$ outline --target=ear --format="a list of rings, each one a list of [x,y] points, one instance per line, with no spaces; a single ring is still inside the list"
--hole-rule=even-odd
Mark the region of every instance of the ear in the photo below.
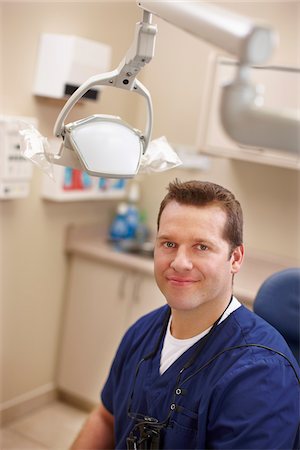
[[[239,271],[243,261],[244,255],[244,246],[242,243],[240,246],[236,247],[232,253],[231,258],[231,273],[234,274],[238,272]]]

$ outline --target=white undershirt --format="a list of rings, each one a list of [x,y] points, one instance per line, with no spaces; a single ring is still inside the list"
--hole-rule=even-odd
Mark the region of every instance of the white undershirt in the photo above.
[[[160,369],[160,374],[163,374],[181,355],[199,340],[205,336],[209,332],[212,327],[210,327],[201,333],[191,338],[185,339],[178,339],[173,337],[170,330],[172,317],[170,317],[165,337],[161,354]],[[234,296],[232,301],[224,313],[219,323],[225,320],[230,314],[241,306],[241,304]]]

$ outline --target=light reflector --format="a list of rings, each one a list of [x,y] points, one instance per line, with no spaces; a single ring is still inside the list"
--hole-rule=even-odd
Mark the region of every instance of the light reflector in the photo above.
[[[65,127],[68,137],[73,149],[76,153],[85,171],[92,175],[114,178],[128,178],[132,177],[137,173],[143,151],[143,139],[139,131],[134,129],[118,117],[114,116],[100,115],[95,115],[70,124]]]

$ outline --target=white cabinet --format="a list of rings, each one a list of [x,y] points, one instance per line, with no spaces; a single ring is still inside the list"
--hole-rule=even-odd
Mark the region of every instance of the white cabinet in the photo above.
[[[94,404],[98,402],[99,394],[107,376],[114,354],[125,331],[137,318],[166,302],[157,287],[153,276],[125,266],[120,266],[84,256],[75,253],[70,256],[70,263],[67,293],[67,302],[64,315],[62,335],[62,340],[60,348],[59,367],[57,380],[59,389],[78,398]]]

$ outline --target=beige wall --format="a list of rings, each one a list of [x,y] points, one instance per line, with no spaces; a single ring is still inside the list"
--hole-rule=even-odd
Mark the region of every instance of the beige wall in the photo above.
[[[299,257],[299,172],[295,170],[283,169],[258,164],[213,158],[211,170],[205,172],[181,170],[172,171],[152,177],[143,177],[143,199],[150,216],[152,227],[154,227],[158,205],[167,183],[176,176],[183,179],[196,178],[206,179],[225,185],[234,191],[243,204],[245,216],[245,239],[248,247],[281,256],[292,257]],[[217,50],[207,44],[163,21],[158,19],[159,29],[156,46],[156,55],[144,74],[144,81],[151,93],[154,106],[154,138],[164,134],[170,142],[191,145],[195,144],[199,125],[201,121],[201,103],[204,93],[204,81],[210,53]],[[269,63],[292,65],[300,64],[300,2],[241,2],[221,3],[235,11],[249,15],[269,23],[279,32],[280,41],[278,46]],[[299,97],[300,106],[300,93],[295,92]]]
[[[41,173],[35,168],[30,196],[24,200],[0,201],[2,232],[1,253],[3,260],[1,287],[3,296],[1,312],[2,376],[2,403],[55,381],[55,371],[63,304],[63,296],[66,271],[66,260],[63,252],[65,228],[68,224],[98,222],[107,225],[115,206],[114,202],[79,202],[68,204],[59,204],[42,201],[40,197]],[[68,33],[105,42],[113,47],[113,68],[119,63],[131,42],[135,22],[142,16],[134,2],[31,2],[6,2],[0,4],[0,14],[4,64],[0,73],[3,77],[3,113],[11,115],[31,115],[39,118],[41,132],[49,137],[55,120],[62,103],[47,102],[34,98],[31,93],[39,33],[44,32]],[[201,172],[176,170],[165,174],[141,177],[143,206],[147,210],[150,224],[154,227],[158,204],[169,180],[175,177],[208,179],[225,185],[234,190],[244,206],[246,223],[246,243],[252,248],[285,256],[297,256],[299,220],[299,177],[296,171],[214,158],[209,172]],[[154,138],[165,134],[171,142],[192,145],[195,141],[200,117],[200,107],[203,96],[203,83],[209,55],[212,50],[208,45],[156,18],[159,28],[155,58],[144,70],[141,78],[151,92],[154,105]],[[299,2],[240,2],[228,4],[231,8],[265,19],[274,24],[281,34],[281,42],[272,62],[291,64],[299,63]],[[143,126],[144,115],[141,103],[125,93],[114,90],[104,94],[101,103],[79,105],[69,119],[74,119],[98,112],[118,114]]]
[[[2,390],[0,402],[4,402],[54,381],[59,334],[63,304],[63,292],[66,273],[66,260],[63,252],[65,229],[68,224],[98,222],[107,226],[113,213],[115,202],[104,201],[94,202],[57,203],[44,201],[40,198],[42,173],[35,167],[30,196],[21,200],[0,201],[2,229],[1,253],[5,262],[1,272],[2,276],[1,286],[3,293],[1,329],[1,340],[4,355],[1,360]],[[73,34],[103,42],[112,46],[112,69],[117,66],[131,42],[135,23],[139,18],[139,13],[134,4],[109,2],[87,3],[6,2],[1,4],[2,19],[1,28],[4,64],[2,70],[4,90],[2,96],[4,113],[8,115],[19,115],[34,116],[38,118],[40,132],[51,138],[54,122],[64,102],[39,100],[31,94],[39,35],[44,32]],[[70,120],[99,112],[117,114],[131,121],[135,113],[135,98],[131,99],[121,91],[106,89],[101,102],[78,105],[70,116]]]

